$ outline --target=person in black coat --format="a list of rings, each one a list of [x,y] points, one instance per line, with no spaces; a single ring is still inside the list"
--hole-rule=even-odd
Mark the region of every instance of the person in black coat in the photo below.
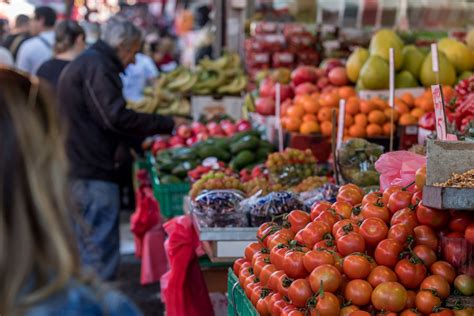
[[[72,179],[72,198],[90,229],[85,236],[83,229],[78,228],[79,245],[82,262],[96,270],[102,279],[112,280],[116,277],[119,261],[119,188],[117,183],[116,164],[114,157],[120,142],[130,139],[157,134],[166,134],[172,131],[175,123],[171,117],[134,112],[126,107],[126,102],[122,94],[122,83],[119,75],[129,64],[134,62],[134,56],[140,49],[142,34],[131,22],[118,17],[113,17],[103,25],[101,39],[70,63],[64,70],[60,78],[58,87],[60,111],[66,119],[69,131],[66,140],[66,149],[70,163],[70,175]]]

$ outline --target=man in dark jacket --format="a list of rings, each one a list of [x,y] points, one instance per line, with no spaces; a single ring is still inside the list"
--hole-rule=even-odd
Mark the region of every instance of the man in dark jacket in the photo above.
[[[90,266],[96,270],[101,278],[111,280],[115,278],[119,262],[119,188],[116,182],[116,174],[114,156],[119,143],[124,140],[160,133],[170,133],[175,125],[172,118],[135,112],[126,108],[126,102],[122,94],[122,84],[119,75],[128,64],[132,63],[141,43],[141,32],[130,22],[114,16],[104,25],[101,39],[67,66],[60,77],[58,89],[60,110],[65,115],[68,129],[66,148],[70,164],[70,172],[72,179],[72,197],[89,229],[85,238],[82,233],[78,233],[81,258],[84,264]]]

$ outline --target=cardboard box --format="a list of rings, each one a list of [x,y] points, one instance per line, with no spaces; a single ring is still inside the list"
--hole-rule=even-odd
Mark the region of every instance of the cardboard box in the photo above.
[[[240,119],[242,116],[242,110],[243,98],[241,97],[228,96],[220,98],[216,98],[212,96],[192,96],[191,99],[191,111],[193,119],[197,121],[200,117],[202,115],[210,117],[216,114],[226,114],[236,120]]]

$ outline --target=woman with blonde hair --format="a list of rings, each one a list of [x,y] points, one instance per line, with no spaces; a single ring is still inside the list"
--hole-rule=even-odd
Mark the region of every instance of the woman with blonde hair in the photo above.
[[[0,170],[0,316],[19,315],[60,315],[64,316],[87,315],[139,315],[137,309],[122,295],[112,291],[106,291],[90,277],[86,278],[82,273],[71,226],[73,221],[67,197],[68,185],[66,175],[66,165],[62,134],[56,118],[56,107],[52,105],[53,99],[48,95],[37,77],[28,77],[8,68],[0,67]]]

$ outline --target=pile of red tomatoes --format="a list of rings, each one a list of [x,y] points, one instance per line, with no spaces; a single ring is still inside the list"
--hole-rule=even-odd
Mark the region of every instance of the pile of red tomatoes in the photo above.
[[[474,294],[474,216],[466,212],[433,209],[423,205],[421,192],[411,193],[400,186],[393,186],[382,192],[373,192],[365,195],[359,187],[350,184],[340,187],[336,203],[320,202],[315,205],[309,214],[300,210],[291,211],[280,226],[272,221],[259,226],[257,234],[258,242],[250,243],[245,250],[245,256],[235,261],[233,268],[243,289],[260,315],[294,316],[307,315],[331,316],[344,315],[358,316],[369,315],[439,315],[474,316],[474,309],[460,306],[450,309],[445,307],[447,297],[451,294],[470,296]]]

